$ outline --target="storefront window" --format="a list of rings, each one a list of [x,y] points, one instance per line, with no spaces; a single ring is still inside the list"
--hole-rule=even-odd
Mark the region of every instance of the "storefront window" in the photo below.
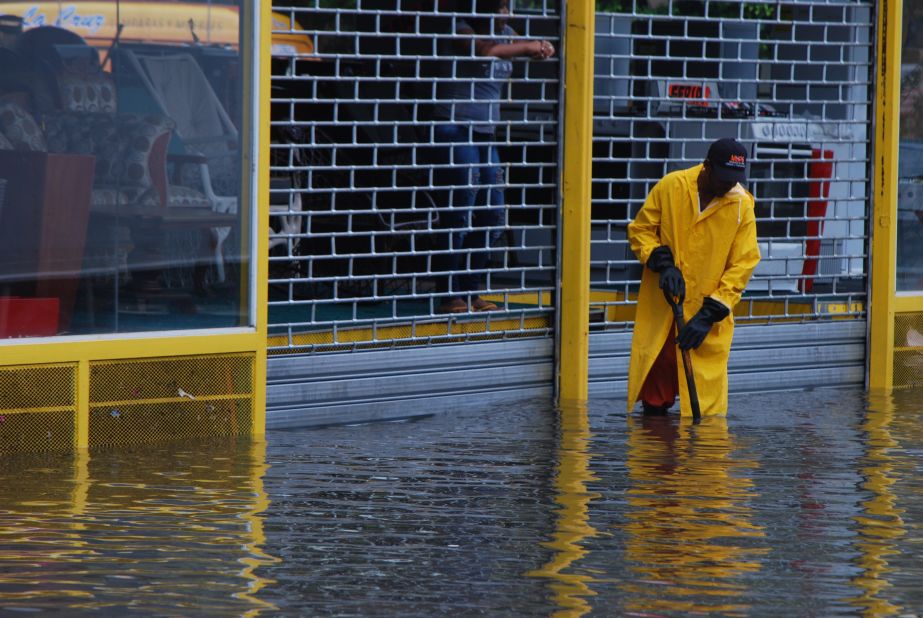
[[[114,333],[230,327],[248,324],[249,265],[242,240],[247,206],[242,202],[241,127],[243,112],[239,4],[138,1],[0,2],[0,338]]]
[[[904,0],[903,39],[901,65],[899,172],[898,202],[897,291],[923,291],[923,4],[914,0]]]

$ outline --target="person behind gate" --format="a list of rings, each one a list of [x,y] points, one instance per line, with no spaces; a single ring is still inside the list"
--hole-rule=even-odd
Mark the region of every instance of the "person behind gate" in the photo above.
[[[704,162],[693,167],[669,173],[654,186],[634,220],[628,226],[629,245],[644,267],[641,281],[631,352],[628,386],[628,412],[640,401],[645,414],[665,414],[680,395],[681,415],[691,415],[685,380],[681,380],[676,347],[690,352],[702,415],[724,414],[727,410],[727,365],[734,327],[732,312],[760,259],[757,241],[753,196],[745,189],[747,152],[735,139],[723,138],[711,143]],[[683,306],[685,316],[693,316],[676,335],[667,293]]]
[[[437,234],[434,270],[440,273],[436,278],[436,291],[444,295],[436,311],[440,313],[461,313],[471,311],[497,310],[495,304],[480,297],[476,292],[483,289],[491,236],[502,224],[504,202],[502,169],[495,141],[495,125],[499,122],[501,94],[512,73],[511,58],[522,57],[539,60],[551,58],[556,53],[552,43],[546,40],[514,40],[518,35],[507,23],[509,12],[508,0],[471,0],[460,2],[461,13],[475,9],[472,17],[454,19],[454,37],[442,39],[441,75],[436,88],[437,99],[433,114],[436,121],[433,138],[437,146],[433,155],[435,187],[445,187],[434,192],[439,210],[439,227],[446,231]]]

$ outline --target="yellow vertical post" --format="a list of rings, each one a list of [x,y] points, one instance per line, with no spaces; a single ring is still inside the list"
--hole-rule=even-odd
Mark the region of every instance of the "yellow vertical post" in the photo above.
[[[870,228],[871,244],[871,281],[869,319],[868,388],[874,391],[889,390],[893,383],[893,351],[896,280],[897,169],[899,133],[899,91],[901,40],[902,0],[883,0],[879,4],[877,24],[876,92],[874,129],[873,194]]]
[[[560,313],[559,317],[558,392],[560,401],[583,401],[588,396],[588,348],[590,281],[589,276],[592,145],[595,9],[593,0],[571,0],[566,3],[566,21],[564,53],[564,112],[562,189]]]
[[[77,378],[76,393],[76,446],[79,450],[89,447],[89,430],[90,370],[89,361],[85,359],[78,360],[76,380]]]
[[[258,66],[253,67],[257,74],[255,85],[258,89],[259,123],[256,133],[258,141],[256,166],[250,166],[257,170],[257,201],[253,226],[256,230],[253,257],[256,269],[255,309],[256,329],[261,343],[256,350],[253,389],[254,406],[253,415],[253,436],[261,440],[265,433],[266,413],[268,322],[268,254],[269,216],[269,172],[270,132],[272,5],[268,2],[260,3],[258,28],[254,29],[254,42],[258,47]]]

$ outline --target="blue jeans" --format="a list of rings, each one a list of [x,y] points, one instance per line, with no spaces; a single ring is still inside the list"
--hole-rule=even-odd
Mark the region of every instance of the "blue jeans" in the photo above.
[[[434,139],[438,144],[433,150],[432,163],[434,167],[434,200],[439,209],[439,227],[447,231],[436,234],[435,248],[441,252],[434,257],[433,270],[450,274],[435,277],[437,292],[469,292],[483,289],[486,278],[485,270],[489,254],[492,235],[502,223],[504,212],[503,174],[497,149],[489,143],[495,138],[491,135],[469,131],[468,127],[447,124],[435,126]],[[464,293],[453,297],[462,298]]]

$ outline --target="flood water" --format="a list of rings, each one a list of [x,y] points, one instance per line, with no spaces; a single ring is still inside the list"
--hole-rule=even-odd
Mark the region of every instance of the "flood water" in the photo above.
[[[65,615],[255,616],[260,615],[433,616],[443,615],[682,616],[698,613],[717,615],[867,616],[914,615],[923,611],[923,397],[919,392],[869,400],[859,391],[819,390],[731,397],[731,414],[694,425],[680,419],[625,416],[623,401],[593,401],[587,409],[568,408],[559,415],[545,402],[471,410],[407,422],[270,433],[268,443],[207,442],[80,454],[5,457],[0,464],[0,614],[58,611]]]

